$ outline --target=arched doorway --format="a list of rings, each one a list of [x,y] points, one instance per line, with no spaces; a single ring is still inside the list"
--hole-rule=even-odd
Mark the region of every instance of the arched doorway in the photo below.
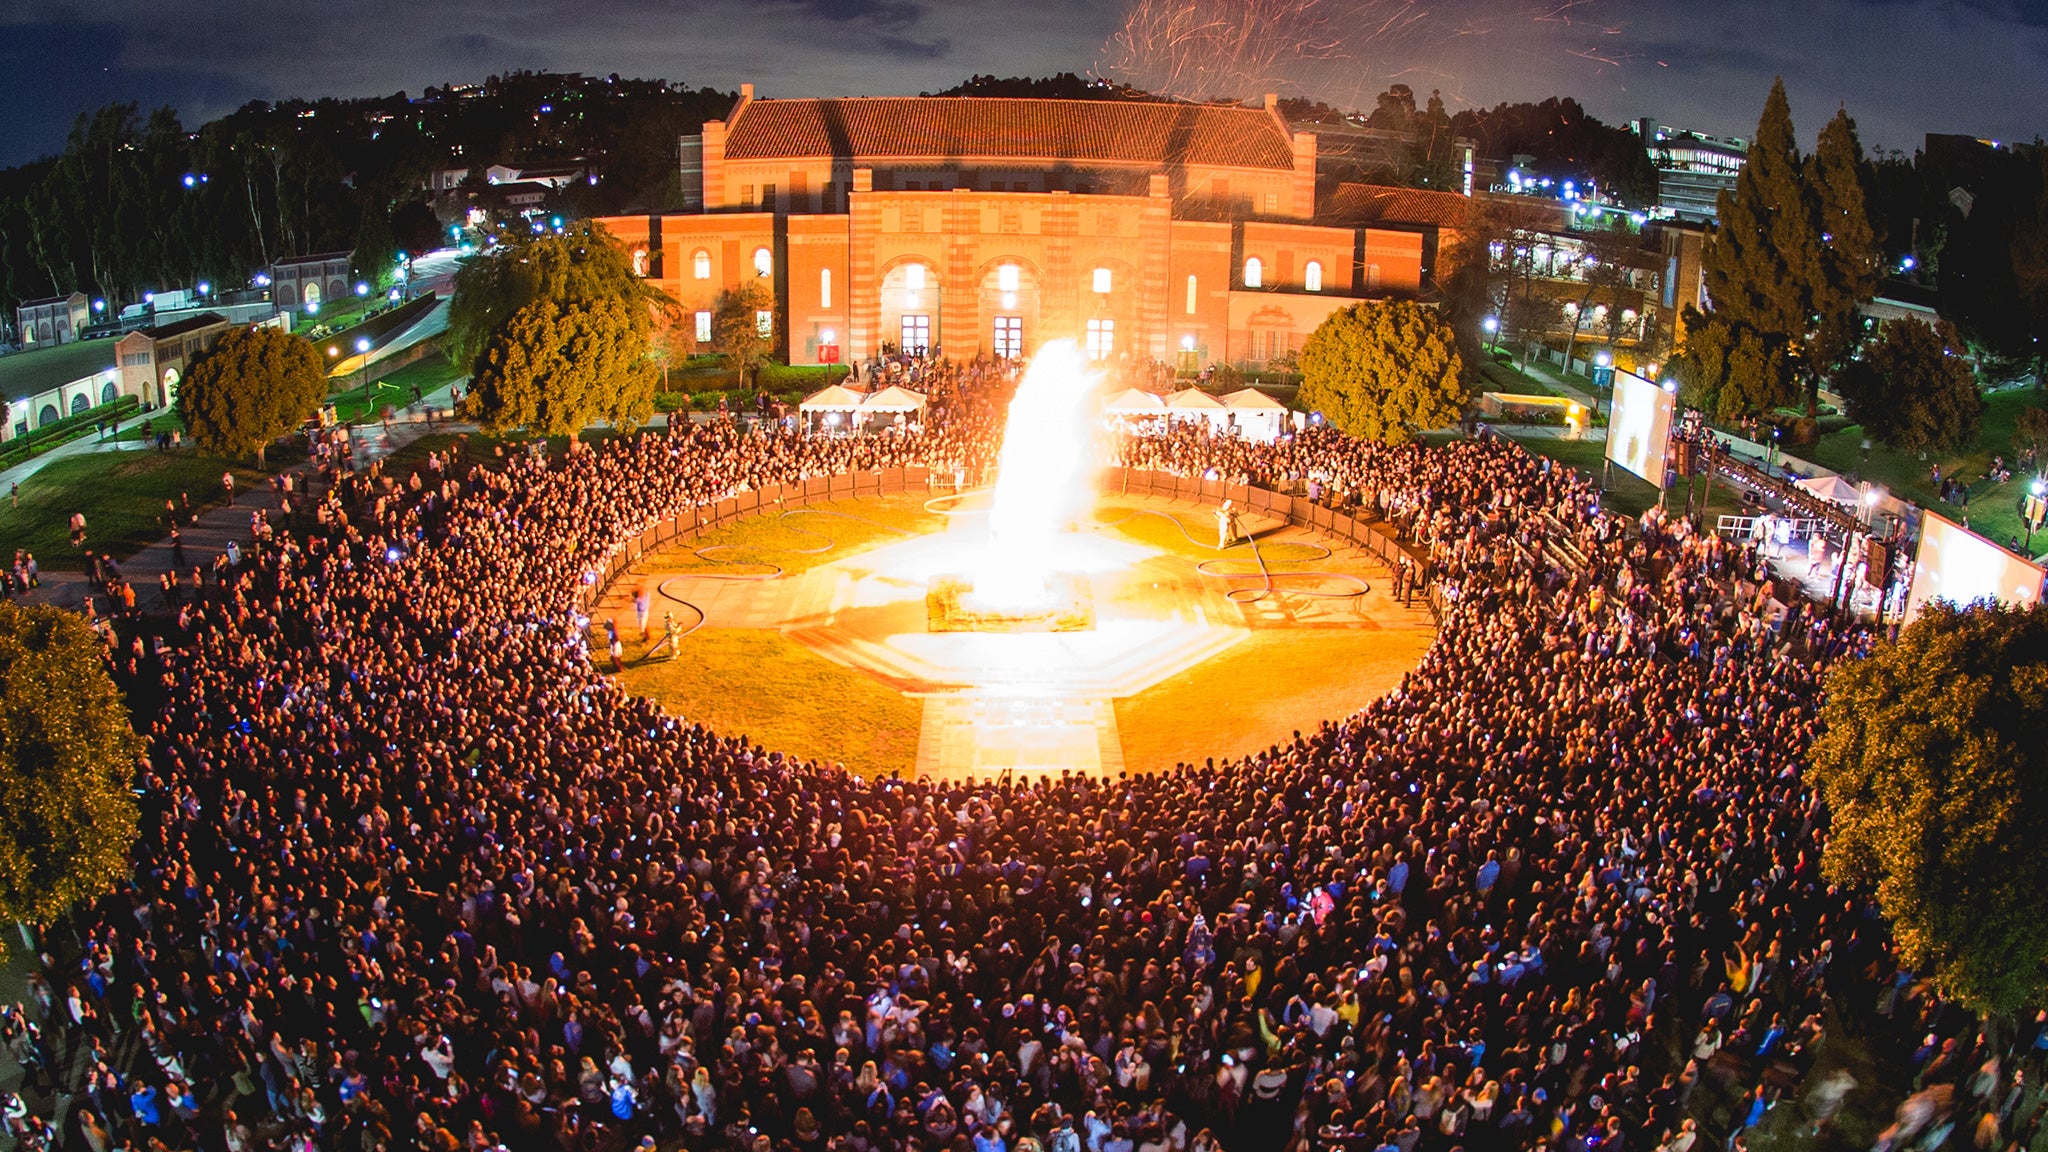
[[[1037,269],[1025,260],[1003,256],[985,266],[978,287],[978,315],[982,317],[985,330],[979,334],[981,349],[989,355],[1010,358],[1028,357],[1047,337],[1041,325],[1041,285]]]
[[[316,308],[320,305],[322,298],[322,290],[320,284],[316,281],[309,281],[304,285],[303,296],[305,305],[310,308]]]
[[[279,307],[288,310],[296,308],[297,304],[297,292],[294,285],[286,283],[277,285],[275,292],[276,302]]]
[[[89,411],[92,405],[89,393],[81,391],[70,400],[69,410],[71,415],[77,415]]]
[[[881,313],[879,339],[905,353],[918,354],[929,351],[941,342],[941,295],[936,262],[922,257],[911,257],[889,268],[883,278],[879,300]]]
[[[41,406],[38,415],[38,427],[44,426],[54,422],[61,418],[61,413],[56,405],[47,403]]]
[[[114,402],[119,397],[119,390],[117,384],[110,380],[103,384],[100,396],[100,403],[105,404]]]
[[[181,377],[178,368],[172,367],[165,370],[163,384],[162,404],[167,407],[172,405],[176,402],[177,390]]]

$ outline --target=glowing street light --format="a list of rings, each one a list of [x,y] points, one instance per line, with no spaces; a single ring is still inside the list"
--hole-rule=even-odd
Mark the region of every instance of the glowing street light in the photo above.
[[[359,337],[355,343],[355,349],[360,358],[360,368],[363,378],[363,382],[365,405],[365,419],[367,420],[371,414],[369,410],[371,401],[370,392],[370,383],[367,372],[368,356],[372,341],[367,337]]]
[[[355,292],[360,297],[367,297],[370,291],[369,285],[365,282],[359,281],[355,286]]]

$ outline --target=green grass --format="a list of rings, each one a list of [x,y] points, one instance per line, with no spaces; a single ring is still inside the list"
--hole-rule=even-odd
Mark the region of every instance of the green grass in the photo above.
[[[768,513],[749,517],[703,536],[688,547],[663,551],[645,561],[638,570],[650,573],[683,573],[776,566],[793,575],[872,546],[943,529],[946,518],[923,510],[926,497],[921,494],[814,504],[789,514]],[[716,548],[703,558],[697,552]]]
[[[863,775],[909,774],[915,764],[922,717],[922,702],[830,661],[772,631],[741,629],[702,629],[681,640],[681,656],[672,662],[659,655],[641,663],[642,646],[630,638],[623,687],[653,699],[682,720],[703,723],[725,736],[744,736],[753,742],[804,758],[842,763]],[[630,611],[619,621],[624,634],[636,635]],[[594,632],[593,649],[602,649],[602,626]],[[609,661],[600,654],[600,666],[609,671]],[[688,620],[687,612],[678,612],[679,623]]]
[[[1556,396],[1561,394],[1557,390],[1525,373],[1514,365],[1496,363],[1482,363],[1481,373],[1486,385],[1486,390],[1514,395],[1543,396]]]
[[[1967,517],[1973,530],[2003,545],[2014,535],[2026,538],[2019,505],[2031,476],[2014,469],[2013,479],[2005,484],[1992,484],[1987,474],[1994,456],[2003,455],[2009,468],[2016,458],[2011,439],[2020,411],[2044,405],[2044,393],[2033,389],[2012,389],[1988,395],[1982,428],[1975,442],[1960,452],[1930,454],[1927,458],[1875,444],[1865,458],[1862,427],[1852,425],[1822,436],[1814,446],[1789,453],[1841,473],[1853,480],[1876,482],[1894,494],[1954,520]],[[1959,477],[1969,483],[1969,503],[1965,508],[1942,503],[1930,474],[1937,460],[1945,477]],[[2036,547],[2041,546],[2044,538],[2037,534]]]
[[[157,432],[174,431],[184,432],[185,427],[175,408],[158,410],[135,422],[107,439],[114,442],[152,442]],[[146,423],[148,430],[143,429]]]
[[[10,557],[16,548],[34,552],[42,568],[75,570],[83,566],[83,552],[70,546],[68,522],[73,512],[84,512],[88,524],[86,548],[125,558],[160,538],[166,532],[161,517],[164,501],[188,492],[202,506],[218,502],[224,461],[187,452],[134,451],[117,453],[86,453],[55,460],[21,483],[18,507],[0,500],[0,557]],[[269,474],[235,466],[238,489],[248,491],[268,482]]]
[[[22,400],[113,366],[115,362],[114,340],[96,339],[14,353],[0,357],[0,396],[12,400]],[[17,411],[12,418],[18,420],[21,414]]]
[[[422,395],[429,395],[449,383],[466,379],[467,374],[457,369],[441,353],[433,353],[372,383],[368,403],[358,374],[336,379],[328,400],[335,406],[338,419],[345,423],[357,423],[377,419],[385,406],[402,409],[413,402],[412,386],[418,383]]]

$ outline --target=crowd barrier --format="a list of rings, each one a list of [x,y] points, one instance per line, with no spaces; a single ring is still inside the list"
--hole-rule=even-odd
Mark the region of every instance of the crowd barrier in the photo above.
[[[800,482],[752,489],[660,521],[616,545],[601,566],[586,574],[577,609],[587,615],[619,578],[650,553],[695,539],[745,517],[804,507],[809,504],[895,495],[908,491],[936,494],[953,489],[952,475],[936,476],[923,465],[812,477]],[[1331,535],[1368,551],[1394,572],[1405,558],[1416,575],[1428,573],[1427,558],[1404,545],[1387,527],[1308,499],[1260,487],[1143,469],[1111,468],[1104,472],[1100,489],[1106,494],[1128,494],[1219,505],[1226,499],[1247,511]],[[1414,594],[1425,596],[1433,612],[1440,614],[1444,605],[1435,583],[1423,579]]]

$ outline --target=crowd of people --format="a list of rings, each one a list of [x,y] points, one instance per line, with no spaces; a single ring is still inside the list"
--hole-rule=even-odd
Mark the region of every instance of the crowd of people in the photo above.
[[[641,1147],[758,1152],[1293,1152],[1314,1145],[1372,1152],[1689,1152],[1753,1126],[1801,1079],[1832,1019],[1824,1002],[1883,1003],[1909,1029],[1940,1015],[1898,963],[1869,904],[1820,877],[1826,813],[1801,774],[1825,669],[1868,642],[1819,611],[1766,622],[1769,580],[1755,552],[1653,514],[1632,522],[1602,512],[1588,482],[1498,439],[1381,448],[1321,430],[1262,446],[1185,432],[1116,442],[1121,463],[1275,485],[1376,514],[1425,561],[1440,610],[1438,641],[1396,691],[1249,758],[1030,785],[877,779],[784,756],[629,695],[603,673],[574,609],[585,576],[650,523],[752,486],[901,464],[973,473],[995,458],[1001,376],[950,391],[920,433],[833,440],[684,423],[560,456],[434,454],[402,473],[375,466],[301,494],[299,516],[161,607],[110,628],[109,662],[149,725],[134,879],[61,928],[31,1003],[0,1016],[0,1035],[36,1081],[72,1103],[56,1118],[0,1107],[26,1147],[583,1152]],[[1956,1086],[1890,1147],[1922,1147],[1939,1125],[1991,1115],[1999,1148],[2024,1118],[1997,1110],[2016,1070],[1978,1077],[1984,1056],[1951,1030],[1933,1081]]]

